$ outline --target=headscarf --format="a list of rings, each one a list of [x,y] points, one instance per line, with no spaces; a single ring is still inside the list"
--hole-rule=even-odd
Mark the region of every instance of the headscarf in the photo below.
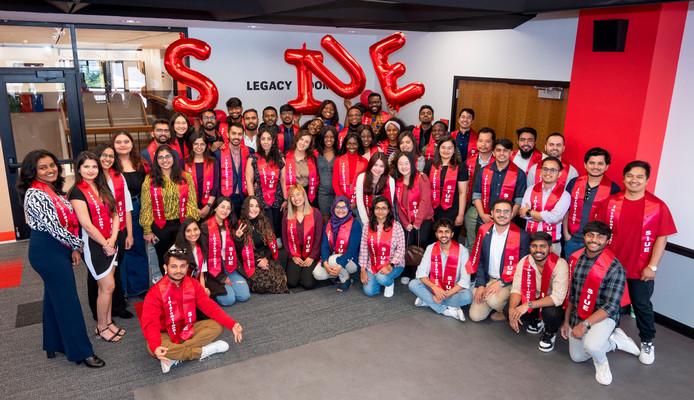
[[[350,200],[347,196],[340,195],[335,198],[331,206],[331,215],[329,221],[331,228],[332,232],[338,232],[342,224],[348,221],[352,216],[352,210],[350,204]],[[347,207],[347,214],[344,218],[340,218],[335,215],[335,208],[339,202],[344,202]]]

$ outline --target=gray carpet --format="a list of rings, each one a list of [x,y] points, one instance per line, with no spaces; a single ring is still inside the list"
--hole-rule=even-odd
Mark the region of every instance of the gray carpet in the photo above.
[[[229,352],[201,362],[187,362],[185,368],[173,369],[170,374],[162,375],[158,361],[146,352],[144,339],[137,319],[123,320],[116,319],[117,324],[128,331],[120,343],[109,343],[96,339],[92,340],[96,354],[107,362],[106,368],[94,370],[68,363],[63,355],[58,354],[56,359],[48,360],[42,350],[42,333],[41,324],[15,328],[17,305],[35,302],[43,296],[42,282],[26,260],[27,242],[6,245],[0,245],[0,259],[20,257],[25,259],[21,287],[0,289],[0,342],[5,350],[0,365],[3,375],[0,392],[3,399],[74,398],[107,399],[131,398],[135,389],[298,346],[377,324],[409,316],[423,311],[412,306],[414,298],[404,285],[397,284],[395,297],[389,299],[379,296],[371,298],[364,295],[359,282],[346,293],[336,293],[334,286],[326,286],[310,291],[298,290],[288,295],[252,295],[248,303],[239,303],[224,309],[244,326],[244,340],[242,344],[232,346]],[[82,265],[75,269],[78,288],[88,331],[94,327],[86,302],[86,268]],[[233,335],[226,329],[221,338],[233,343]]]

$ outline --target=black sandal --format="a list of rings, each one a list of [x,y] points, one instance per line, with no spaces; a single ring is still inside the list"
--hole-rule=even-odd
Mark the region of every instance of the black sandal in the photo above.
[[[102,336],[101,333],[108,331],[112,333],[108,327],[108,326],[102,330],[99,330],[98,327],[95,329],[95,336],[104,340],[108,342],[116,342],[120,341],[121,336],[117,334],[113,333],[111,337],[108,338],[108,339]],[[113,339],[118,338],[117,341]]]
[[[127,332],[122,328],[119,328],[119,331],[114,335],[121,336],[125,336],[123,335]],[[112,325],[115,326],[112,320],[108,325],[107,323],[107,328]]]

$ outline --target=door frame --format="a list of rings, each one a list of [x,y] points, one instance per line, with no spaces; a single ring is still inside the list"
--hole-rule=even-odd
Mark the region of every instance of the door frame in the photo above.
[[[29,238],[29,229],[25,221],[24,211],[19,201],[15,186],[18,180],[19,166],[22,160],[18,160],[12,128],[10,109],[7,97],[7,83],[63,83],[65,88],[64,97],[67,108],[71,147],[73,156],[78,154],[86,148],[86,138],[84,118],[80,93],[80,81],[74,68],[52,68],[0,68],[0,139],[2,146],[7,181],[16,239],[20,240]],[[71,164],[74,160],[60,160],[61,164]]]

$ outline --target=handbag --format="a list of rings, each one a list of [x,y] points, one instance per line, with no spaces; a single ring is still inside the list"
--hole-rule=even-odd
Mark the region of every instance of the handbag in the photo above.
[[[405,259],[405,266],[416,266],[420,265],[425,249],[419,245],[420,241],[420,233],[418,229],[417,236],[417,245],[413,244],[408,244],[406,248]],[[408,237],[408,242],[410,241],[413,235],[411,233]]]
[[[204,272],[205,282],[205,286],[210,292],[210,298],[225,295],[227,292],[224,283],[219,281],[217,277],[208,272]],[[225,278],[227,276],[223,272],[218,275]]]

